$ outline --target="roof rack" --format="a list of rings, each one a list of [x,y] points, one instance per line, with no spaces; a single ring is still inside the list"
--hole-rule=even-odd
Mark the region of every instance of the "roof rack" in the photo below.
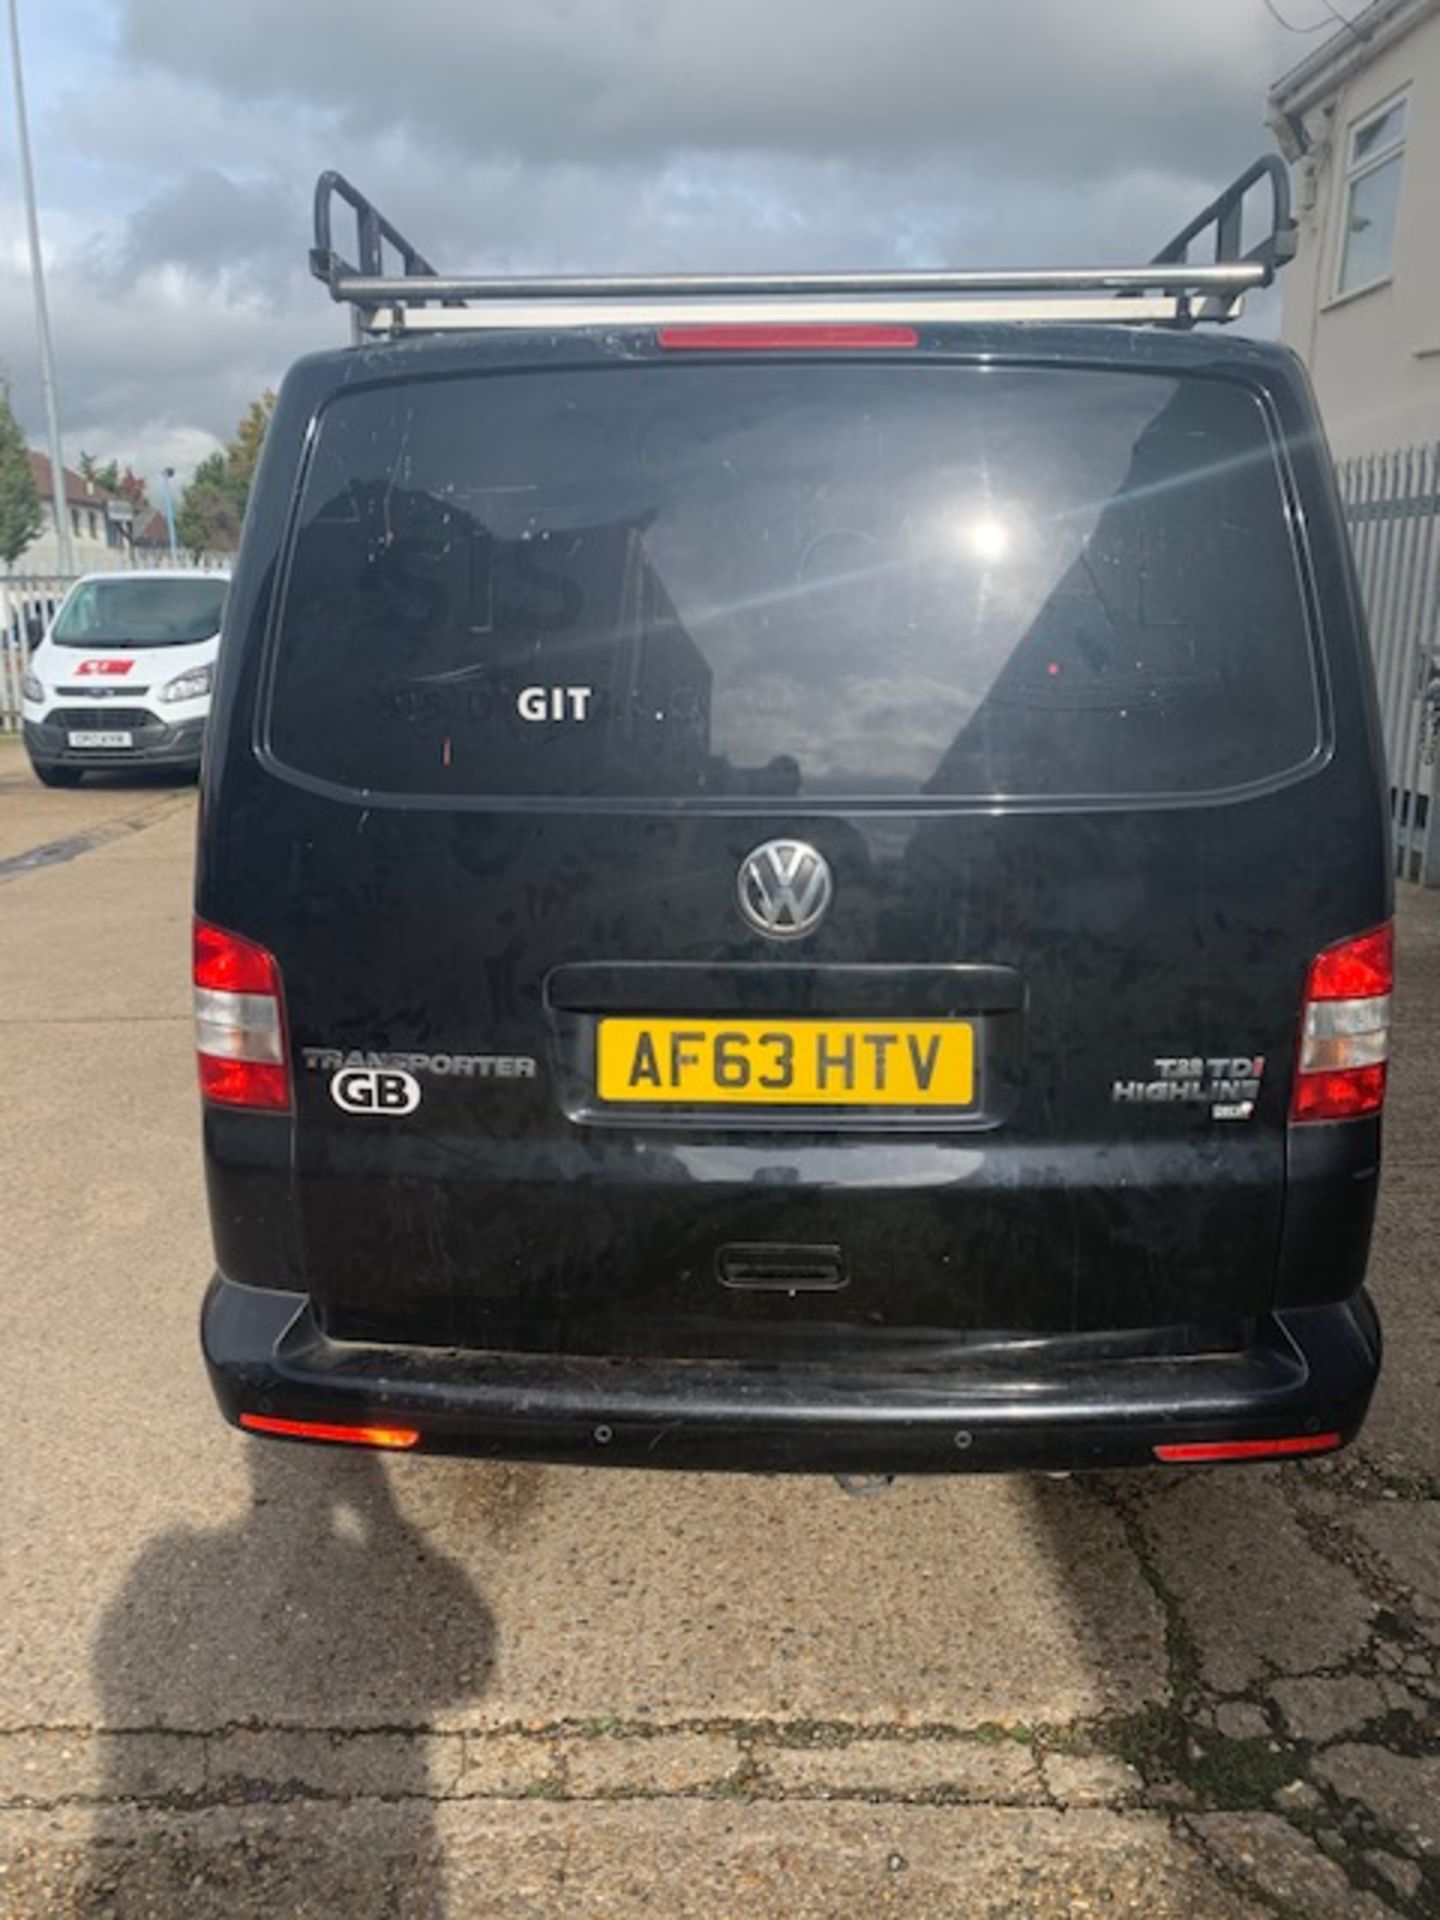
[[[751,320],[924,321],[1088,320],[1188,327],[1199,321],[1227,322],[1239,317],[1246,291],[1269,284],[1296,250],[1287,171],[1279,155],[1263,154],[1144,265],[1054,269],[627,275],[502,276],[441,274],[342,174],[328,170],[316,181],[311,271],[328,285],[333,300],[352,306],[356,338],[458,329],[698,324]],[[1253,189],[1269,185],[1269,227],[1259,242],[1244,249],[1245,204]],[[332,209],[337,198],[354,211],[357,266],[342,256],[333,245]],[[1210,240],[1211,259],[1192,265],[1191,248]],[[398,257],[398,271],[387,271],[387,253]]]

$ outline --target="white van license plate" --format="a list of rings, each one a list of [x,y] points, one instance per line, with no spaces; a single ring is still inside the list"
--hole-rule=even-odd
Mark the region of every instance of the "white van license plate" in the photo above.
[[[127,749],[133,747],[133,733],[129,731],[70,731],[67,736],[69,747],[79,749],[114,748]]]

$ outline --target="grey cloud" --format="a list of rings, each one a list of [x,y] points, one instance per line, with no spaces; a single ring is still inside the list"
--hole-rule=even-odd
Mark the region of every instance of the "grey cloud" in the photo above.
[[[333,315],[294,284],[280,307],[235,298],[219,283],[209,286],[175,270],[138,278],[118,297],[100,288],[86,259],[52,262],[49,290],[66,452],[72,464],[81,448],[129,462],[151,476],[165,463],[185,469],[231,432],[248,404],[297,354],[340,338]],[[0,267],[0,328],[16,411],[34,444],[42,443],[43,416],[36,372],[28,279],[18,267]]]
[[[257,277],[272,281],[277,273],[284,276],[295,260],[290,240],[300,221],[304,196],[277,180],[236,181],[212,166],[194,167],[168,183],[129,218],[118,266],[127,277],[166,263],[180,263],[202,276],[213,276],[242,263],[257,271]]]
[[[876,172],[857,162],[798,156],[686,155],[661,163],[588,168],[569,163],[474,162],[454,167],[402,143],[343,158],[344,166],[433,260],[450,268],[590,270],[1068,262],[1146,257],[1211,190],[1212,181],[1153,172],[1122,173],[1089,185],[1020,182],[994,194],[977,165],[923,161]],[[292,176],[238,185],[213,169],[188,175],[142,205],[110,249],[110,263],[127,274],[172,263],[207,281],[225,274],[232,289],[270,296],[301,266],[309,240],[308,187],[337,151],[318,130],[291,149]],[[337,207],[336,245],[354,254],[353,225]]]
[[[425,144],[471,155],[502,152],[540,158],[666,154],[686,150],[870,154],[879,157],[967,151],[1021,175],[1057,170],[1074,179],[1142,163],[1208,173],[1259,140],[1263,88],[1289,49],[1257,0],[1148,0],[885,0],[550,0],[481,9],[470,0],[413,0],[399,9],[380,0],[251,0],[242,8],[187,8],[181,28],[173,0],[123,0],[122,44],[132,60],[208,83],[240,100],[284,100],[333,113],[351,134],[404,128]]]

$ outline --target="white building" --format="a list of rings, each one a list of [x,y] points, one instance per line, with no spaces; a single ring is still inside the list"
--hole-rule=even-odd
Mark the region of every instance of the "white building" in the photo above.
[[[65,509],[70,526],[73,573],[120,569],[130,565],[130,553],[124,530],[110,519],[107,506],[120,498],[69,468],[65,469]],[[45,527],[15,563],[14,573],[25,576],[57,575],[62,571],[55,525],[50,459],[44,453],[30,450],[31,470],[45,510]]]
[[[1315,382],[1334,451],[1339,458],[1440,439],[1440,0],[1374,0],[1271,88],[1267,118],[1294,166],[1300,251],[1283,276],[1283,337],[1305,360]]]

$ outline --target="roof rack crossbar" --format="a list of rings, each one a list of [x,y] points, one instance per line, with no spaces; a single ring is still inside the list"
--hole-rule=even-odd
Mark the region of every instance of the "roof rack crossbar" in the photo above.
[[[1059,269],[886,271],[821,273],[630,276],[563,275],[534,277],[450,276],[385,277],[342,272],[336,297],[366,304],[379,301],[514,300],[597,298],[715,297],[732,294],[789,297],[966,293],[1125,292],[1133,291],[1238,293],[1262,285],[1267,277],[1260,264],[1239,260],[1207,267],[1167,266]]]
[[[984,296],[1035,296],[1033,318],[1054,317],[1057,296],[1089,296],[1094,310],[1069,300],[1065,317],[1159,321],[1182,325],[1235,318],[1247,290],[1267,284],[1295,250],[1288,175],[1278,155],[1260,157],[1145,265],[1045,269],[627,275],[504,276],[443,274],[344,176],[329,170],[316,181],[311,271],[326,283],[333,299],[354,307],[358,333],[449,327],[535,324],[536,303],[547,304],[554,324],[644,324],[657,306],[670,315],[690,301],[837,302],[826,317],[845,318],[848,303],[917,302],[933,317],[934,303],[954,301],[956,318],[984,318]],[[1270,231],[1257,245],[1243,251],[1246,195],[1264,180],[1270,182]],[[337,197],[355,214],[357,266],[334,246],[332,212]],[[1213,233],[1213,261],[1191,264],[1190,246]],[[399,257],[400,272],[386,272],[385,248]],[[1005,318],[1016,317],[1016,302],[1004,302]],[[1130,304],[1117,311],[1116,295]]]

